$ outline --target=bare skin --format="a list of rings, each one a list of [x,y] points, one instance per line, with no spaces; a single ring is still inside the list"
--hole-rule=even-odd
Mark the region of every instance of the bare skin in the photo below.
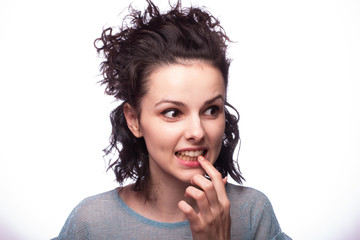
[[[148,91],[140,102],[141,110],[141,115],[128,103],[124,105],[124,114],[129,128],[136,138],[144,137],[149,156],[149,163],[151,190],[152,198],[144,200],[143,194],[131,191],[131,186],[123,188],[120,194],[122,198],[129,207],[143,216],[159,222],[176,222],[188,220],[192,231],[193,239],[212,239],[221,240],[230,239],[230,204],[226,194],[225,187],[226,180],[223,180],[221,175],[213,166],[220,153],[225,127],[225,119],[224,104],[226,99],[224,80],[220,70],[205,62],[195,60],[182,63],[161,66],[153,71],[148,78]],[[211,177],[211,181],[205,178],[205,174]]]
[[[230,210],[230,204],[225,191],[225,186],[227,179],[223,179],[220,174],[213,166],[213,165],[204,158],[200,156],[198,160],[202,167],[210,177],[211,181],[199,174],[193,176],[191,180],[191,184],[185,184],[181,187],[175,188],[168,184],[161,184],[156,187],[158,194],[156,201],[150,200],[145,202],[138,192],[131,191],[131,185],[124,187],[121,192],[120,195],[126,204],[135,211],[150,219],[161,222],[176,222],[188,220],[190,224],[193,237],[194,240],[203,240],[208,239],[225,240],[230,239],[230,229],[231,225]]]
[[[124,202],[131,208],[143,216],[150,219],[161,222],[178,222],[186,220],[186,216],[178,209],[177,205],[180,200],[186,201],[189,205],[197,207],[195,201],[189,198],[185,197],[184,193],[187,186],[189,186],[188,184],[176,189],[166,184],[161,184],[160,183],[161,187],[157,184],[155,192],[156,192],[156,199],[149,199],[145,201],[141,193],[137,192],[131,190],[132,186],[133,185],[129,185],[123,188],[120,195]],[[161,196],[167,196],[165,198]]]
[[[194,240],[212,239],[225,240],[230,239],[231,220],[230,215],[230,202],[227,197],[225,189],[226,179],[222,179],[221,174],[215,169],[211,163],[201,156],[197,158],[202,167],[210,177],[212,181],[210,181],[201,175],[196,175],[190,180],[193,186],[189,186],[186,190],[185,195],[195,199],[199,208],[198,212],[192,207],[184,201],[180,201],[178,205],[179,209],[185,214],[190,224]],[[200,189],[193,187],[195,186],[199,187]]]

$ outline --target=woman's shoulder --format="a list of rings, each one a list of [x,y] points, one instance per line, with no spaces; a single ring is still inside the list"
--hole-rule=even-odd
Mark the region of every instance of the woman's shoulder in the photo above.
[[[266,195],[262,192],[254,188],[237,185],[231,184],[227,184],[226,187],[227,195],[230,201],[233,210],[238,209],[246,210],[249,214],[255,212],[259,213],[262,212],[266,212],[270,214],[270,215],[274,215],[273,207],[270,201]]]
[[[271,203],[266,195],[260,191],[253,188],[231,184],[227,183],[226,188],[227,194],[231,204],[231,212],[232,224],[237,227],[232,229],[233,232],[239,236],[244,233],[249,233],[249,239],[253,239],[257,236],[263,236],[259,239],[292,239],[282,232]]]
[[[97,205],[104,204],[111,202],[116,201],[116,197],[118,193],[118,189],[116,188],[111,190],[94,195],[85,198],[76,206],[80,208],[85,208],[91,206],[92,208],[95,203]]]
[[[261,202],[263,203],[270,202],[266,195],[262,192],[258,190],[253,188],[240,185],[236,185],[229,183],[228,182],[226,186],[226,190],[229,200],[232,202]]]
[[[84,239],[83,237],[88,235],[90,230],[97,226],[107,225],[111,226],[111,222],[108,217],[119,212],[118,201],[118,189],[113,189],[113,190],[105,192],[85,198],[73,209],[66,221],[59,235],[58,239]]]
[[[118,204],[117,196],[118,196],[118,189],[114,189],[109,191],[94,195],[86,198],[81,201],[75,207],[70,214],[67,221],[85,221],[87,222],[92,220],[90,219],[99,219],[99,217],[106,215],[106,213],[112,212],[117,208]]]

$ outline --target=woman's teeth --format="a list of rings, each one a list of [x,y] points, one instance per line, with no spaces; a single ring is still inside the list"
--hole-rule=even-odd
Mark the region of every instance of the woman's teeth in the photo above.
[[[183,160],[188,161],[196,161],[198,157],[199,156],[203,154],[204,152],[204,150],[197,150],[195,151],[184,151],[178,152],[177,151],[176,156]]]

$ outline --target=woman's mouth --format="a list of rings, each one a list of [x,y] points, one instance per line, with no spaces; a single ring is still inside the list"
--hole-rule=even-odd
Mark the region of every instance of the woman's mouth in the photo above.
[[[207,150],[193,150],[195,151],[189,150],[185,150],[187,151],[180,151],[175,153],[176,156],[181,159],[187,161],[197,161],[198,156],[205,156],[205,155],[207,152]]]

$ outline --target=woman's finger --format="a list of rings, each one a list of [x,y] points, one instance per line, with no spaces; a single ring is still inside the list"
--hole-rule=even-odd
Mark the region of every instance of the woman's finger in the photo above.
[[[214,186],[213,182],[203,176],[199,174],[195,175],[194,175],[191,180],[191,184],[192,184],[199,187],[204,191],[205,195],[206,196],[209,203],[209,205],[212,211],[216,210],[218,207],[218,202],[219,204],[218,197],[218,196]]]
[[[224,201],[228,201],[228,199],[226,193],[225,185],[222,177],[218,170],[208,161],[202,156],[198,156],[198,161],[202,167],[210,177],[216,192],[217,192],[218,199],[222,202]]]
[[[181,211],[182,211],[188,220],[190,224],[192,229],[195,228],[199,227],[200,219],[198,215],[195,211],[188,203],[183,200],[178,203],[178,206]]]
[[[209,219],[213,218],[213,215],[212,210],[209,204],[208,197],[207,197],[205,192],[201,190],[196,188],[193,186],[189,186],[186,190],[185,192],[187,197],[189,197],[193,198],[196,202],[202,217],[206,218],[204,219]]]

